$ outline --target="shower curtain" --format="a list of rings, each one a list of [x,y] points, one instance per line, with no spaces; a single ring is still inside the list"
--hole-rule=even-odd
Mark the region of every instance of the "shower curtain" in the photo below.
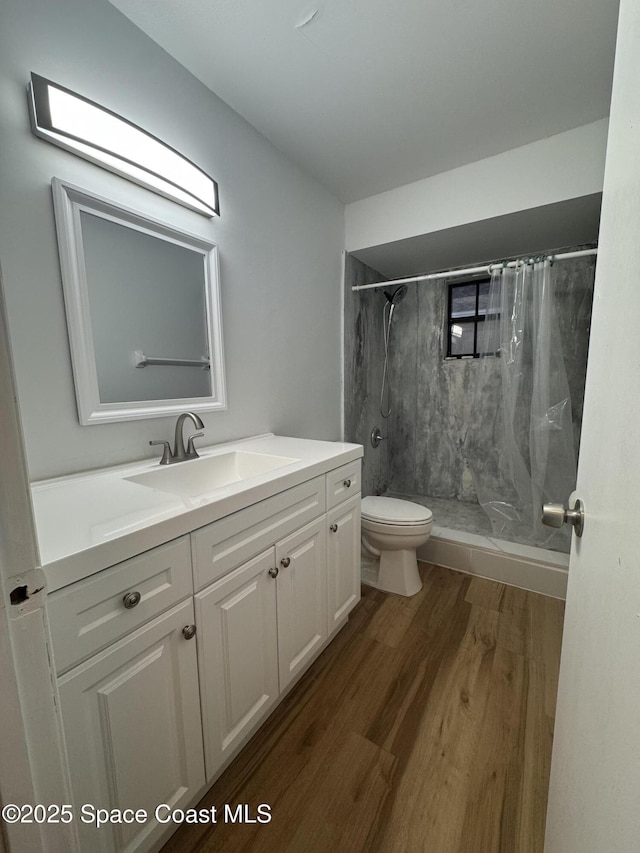
[[[558,327],[553,307],[553,269],[548,259],[532,263],[519,263],[516,268],[499,268],[492,274],[486,318],[478,327],[480,351],[490,354],[480,359],[465,445],[465,454],[472,473],[479,502],[489,517],[495,536],[560,550],[568,550],[570,539],[568,526],[558,530],[543,526],[540,519],[542,503],[550,501],[565,502],[575,488],[577,461],[574,445],[571,401]]]

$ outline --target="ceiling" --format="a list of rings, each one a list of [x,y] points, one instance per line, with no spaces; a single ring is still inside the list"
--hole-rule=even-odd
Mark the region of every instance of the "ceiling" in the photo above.
[[[403,0],[167,0],[110,0],[114,5],[295,162],[318,179],[346,204],[608,116],[618,3],[614,0]]]

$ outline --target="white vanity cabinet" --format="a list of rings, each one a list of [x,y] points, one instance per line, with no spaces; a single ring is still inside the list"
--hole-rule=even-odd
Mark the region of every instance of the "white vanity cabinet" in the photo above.
[[[360,599],[360,566],[361,544],[360,526],[361,480],[361,462],[357,460],[335,469],[326,475],[326,493],[328,544],[327,572],[328,608],[328,632],[330,636],[337,629]]]
[[[277,544],[276,549],[276,561],[279,572],[277,579],[278,641],[280,690],[284,691],[294,679],[306,669],[322,648],[327,638],[327,572],[326,549],[326,515]]]
[[[81,851],[147,850],[167,829],[152,817],[156,806],[184,807],[205,784],[189,536],[184,536],[53,593],[47,601],[64,732]],[[100,830],[79,818],[84,805],[102,809],[146,809],[150,818],[142,823],[103,826]]]
[[[154,811],[160,803],[175,808],[187,806],[205,783],[197,666],[196,643],[184,629],[194,623],[193,602],[190,598],[63,675],[58,682],[62,716],[81,851],[95,852],[145,850],[166,833],[166,826],[154,820]],[[142,823],[108,824],[99,829],[79,818],[84,805],[105,809],[145,809],[150,817]]]
[[[275,551],[272,547],[228,574],[195,596],[202,701],[204,716],[204,742],[207,779],[213,779],[216,772],[260,724],[277,702],[279,694]]]
[[[207,779],[211,780],[257,729],[276,704],[280,695],[294,679],[306,669],[327,641],[326,544],[326,519],[324,515],[222,577],[195,595],[206,770]]]
[[[305,670],[347,618],[360,597],[359,461],[314,479],[192,533],[195,588],[213,580],[195,595],[207,780],[212,780],[262,723],[282,695]],[[353,487],[344,487],[344,481],[351,478]]]
[[[147,822],[105,825],[98,831],[88,823],[77,821],[81,851],[145,851],[155,848],[176,826],[157,822],[152,815],[159,804],[181,809],[193,805],[258,728],[345,621],[360,597],[360,459],[319,474],[203,525],[182,529],[183,535],[52,592],[47,603],[75,812],[87,803],[103,809],[145,809],[149,815]]]
[[[328,532],[327,547],[328,633],[332,634],[344,620],[359,601],[361,593],[360,565],[361,559],[360,510],[361,500],[359,494],[332,509],[327,515],[327,526]]]

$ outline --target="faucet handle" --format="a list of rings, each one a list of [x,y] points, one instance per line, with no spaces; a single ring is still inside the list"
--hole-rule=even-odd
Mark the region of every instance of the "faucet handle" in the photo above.
[[[163,455],[159,464],[163,465],[170,464],[172,457],[172,453],[170,444],[168,441],[158,440],[149,441],[149,445],[164,445]]]
[[[200,458],[195,448],[194,443],[194,439],[200,437],[204,436],[204,432],[198,432],[188,437],[187,447],[186,454],[187,458],[191,459]]]

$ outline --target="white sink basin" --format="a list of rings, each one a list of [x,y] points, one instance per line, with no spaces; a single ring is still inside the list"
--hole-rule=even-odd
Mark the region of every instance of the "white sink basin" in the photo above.
[[[253,478],[299,461],[299,459],[245,451],[232,451],[218,455],[156,468],[154,470],[126,478],[130,482],[136,483],[147,487],[185,497],[195,498],[213,491],[218,488]]]

